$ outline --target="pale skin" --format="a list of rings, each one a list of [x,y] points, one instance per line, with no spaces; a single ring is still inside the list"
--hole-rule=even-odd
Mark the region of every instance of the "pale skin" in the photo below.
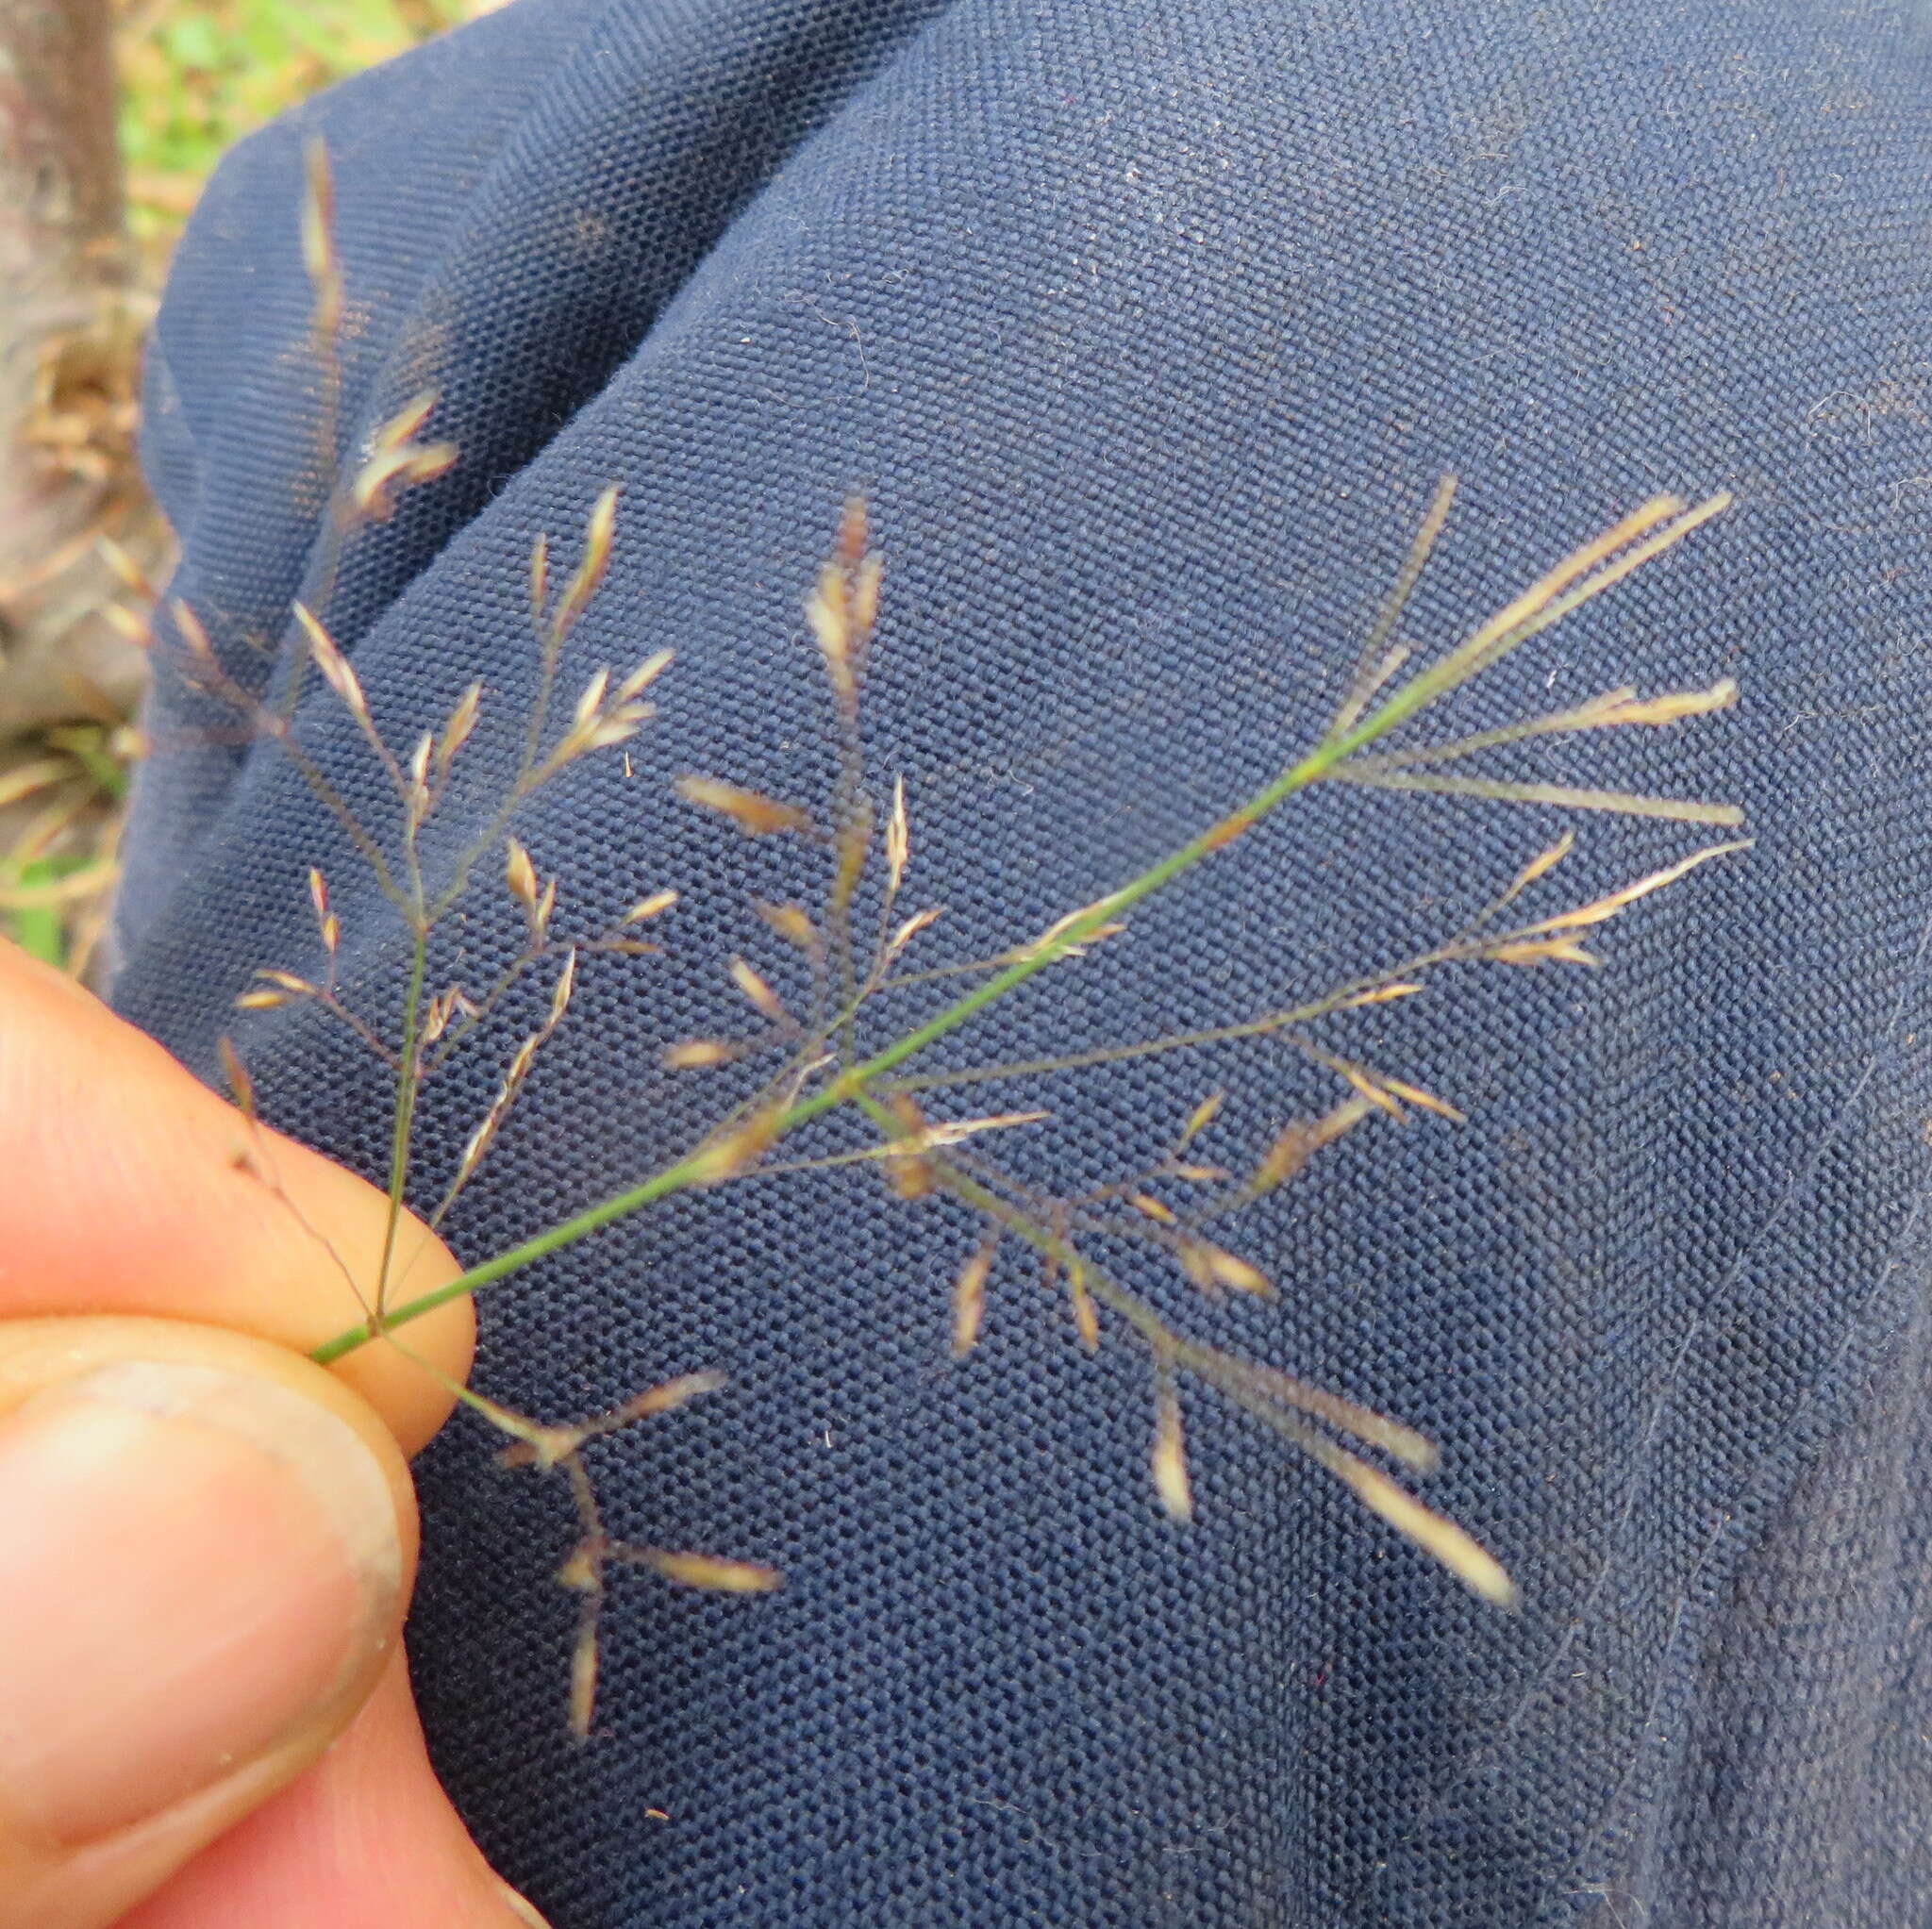
[[[246,1118],[85,990],[0,942],[0,1589],[16,1648],[44,1638],[66,1656],[62,1666],[0,1668],[0,1929],[509,1929],[541,1920],[492,1874],[431,1774],[397,1641],[417,1545],[408,1459],[448,1417],[449,1388],[384,1344],[363,1348],[325,1372],[304,1354],[359,1315],[344,1268],[368,1289],[381,1251],[388,1202],[357,1175]],[[219,1571],[224,1601],[247,1596],[256,1563],[299,1564],[308,1548],[273,1496],[285,1470],[260,1457],[201,1487],[143,1493],[175,1461],[153,1453],[114,1459],[117,1419],[89,1389],[175,1384],[184,1368],[293,1429],[339,1445],[394,1512],[379,1523],[387,1585],[375,1595],[314,1592],[305,1605],[311,1684],[279,1677],[303,1666],[304,1639],[251,1642],[196,1592]],[[25,1479],[7,1493],[8,1465],[25,1466],[33,1439],[106,1440],[89,1473],[106,1492],[96,1509],[35,1514]],[[197,1731],[166,1760],[142,1754],[141,1723],[212,1721],[276,1705],[278,1696],[301,1699],[306,1713],[220,1752]],[[453,1379],[468,1372],[475,1325],[468,1301],[458,1300],[410,1326],[408,1347]],[[405,1292],[427,1290],[459,1270],[442,1244],[412,1220],[404,1228],[396,1269]],[[118,1745],[99,1774],[59,1771],[76,1758],[61,1737],[97,1721]],[[114,1520],[121,1505],[127,1527],[62,1550],[64,1520]],[[162,1426],[183,1468],[199,1468],[199,1419]],[[351,1635],[354,1604],[373,1599],[374,1638]],[[66,1825],[49,1826],[40,1807],[58,1787]],[[176,1665],[175,1639],[192,1649],[192,1665]],[[67,1446],[75,1470],[92,1450]]]

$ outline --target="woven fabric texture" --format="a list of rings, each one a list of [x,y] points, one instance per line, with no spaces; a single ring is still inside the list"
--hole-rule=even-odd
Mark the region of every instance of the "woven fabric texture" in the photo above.
[[[489,1854],[564,1929],[1211,1929],[1421,1925],[1896,1929],[1932,1917],[1925,1239],[1932,675],[1932,19],[1919,4],[1557,0],[524,0],[290,115],[224,164],[182,245],[149,362],[147,464],[184,545],[177,584],[236,675],[268,690],[295,655],[294,599],[322,600],[392,742],[433,725],[473,676],[488,687],[451,837],[501,790],[535,687],[524,572],[540,531],[567,561],[598,491],[623,490],[610,578],[569,647],[566,681],[675,646],[655,723],[540,797],[520,830],[579,930],[664,885],[683,894],[661,958],[597,960],[450,1237],[475,1259],[618,1189],[691,1142],[740,1076],[663,1072],[667,1040],[745,1027],[724,963],[745,950],[793,997],[799,980],[747,903],[814,892],[823,864],[794,840],[744,840],[673,794],[691,770],[811,800],[831,781],[834,740],[799,602],[851,488],[869,494],[890,579],[866,716],[874,771],[906,775],[930,963],[994,953],[1111,886],[1255,789],[1322,725],[1439,474],[1463,482],[1408,626],[1435,649],[1652,491],[1737,491],[1725,516],[1456,698],[1443,726],[1480,728],[1628,682],[1647,691],[1740,679],[1740,707],[1705,723],[1559,742],[1511,771],[1744,804],[1755,846],[1641,904],[1604,935],[1602,971],[1470,971],[1322,1034],[1470,1112],[1356,1132],[1230,1235],[1284,1287],[1278,1303],[1209,1305],[1141,1253],[1123,1272],[1189,1329],[1400,1414],[1443,1447],[1428,1493],[1507,1559],[1525,1595],[1513,1618],[1477,1602],[1274,1438],[1209,1395],[1186,1395],[1198,1523],[1166,1522],[1148,1490],[1148,1362],[1122,1332],[1090,1361],[1031,1265],[1002,1256],[978,1351],[948,1365],[946,1282],[974,1235],[963,1214],[832,1171],[708,1192],[621,1224],[486,1294],[479,1385],[551,1419],[594,1411],[671,1372],[721,1368],[728,1389],[607,1445],[597,1468],[618,1533],[782,1566],[782,1593],[724,1600],[626,1576],[608,1613],[605,1697],[590,1746],[566,1734],[569,1504],[459,1421],[421,1463],[427,1544],[411,1651],[436,1761]],[[304,871],[330,875],[352,995],[378,1018],[397,1003],[402,939],[367,873],[288,762],[162,669],[127,852],[116,1002],[209,1079],[232,1032],[274,1121],[372,1174],[384,1167],[391,1095],[382,1067],[312,1013],[233,1009],[255,967],[319,968]],[[1323,790],[934,1055],[962,1066],[1227,1022],[1397,957],[1452,929],[1569,821],[1552,808]],[[1130,1168],[1224,1086],[1209,1156],[1239,1163],[1333,1079],[1267,1041],[963,1091],[958,1107],[1051,1106],[1006,1155],[1040,1185],[1067,1191]],[[374,428],[426,386],[461,462],[325,564],[321,504]],[[349,299],[336,405],[313,352],[297,224],[304,141],[331,153]],[[535,1006],[511,1010],[426,1093],[419,1196],[435,1198]],[[1555,910],[1695,848],[1695,827],[1601,818],[1539,901]],[[342,793],[392,833],[379,776],[319,684],[296,728]],[[475,985],[514,940],[495,882],[475,890],[439,967]]]

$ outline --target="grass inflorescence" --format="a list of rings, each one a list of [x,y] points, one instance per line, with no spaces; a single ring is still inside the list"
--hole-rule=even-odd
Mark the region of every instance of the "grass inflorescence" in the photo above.
[[[1186,1387],[1225,1398],[1298,1450],[1484,1599],[1512,1607],[1517,1588],[1494,1555],[1403,1484],[1436,1465],[1435,1447],[1414,1429],[1324,1389],[1193,1338],[1102,1260],[1123,1243],[1156,1256],[1205,1298],[1272,1299],[1275,1286],[1241,1242],[1241,1215],[1372,1119],[1462,1118],[1454,1099],[1334,1048],[1320,1022],[1424,994],[1445,967],[1590,968],[1601,926],[1743,842],[1712,841],[1588,902],[1530,911],[1574,844],[1571,832],[1534,855],[1476,915],[1421,952],[1289,1006],[1263,1006],[1218,1026],[1127,1039],[1049,1057],[931,1069],[926,1054],[1045,973],[1065,971],[1124,931],[1143,901],[1174,888],[1318,786],[1425,790],[1734,828],[1740,816],[1730,805],[1484,775],[1479,761],[1497,747],[1605,730],[1669,728],[1731,705],[1734,684],[1645,695],[1631,688],[1475,734],[1429,741],[1412,733],[1439,703],[1709,522],[1729,499],[1656,496],[1570,553],[1444,650],[1426,655],[1402,634],[1406,607],[1452,508],[1455,480],[1437,490],[1327,724],[1268,782],[1135,875],[991,956],[924,965],[919,955],[941,907],[916,902],[917,821],[903,777],[881,783],[866,758],[865,694],[885,576],[863,501],[851,499],[804,605],[840,746],[829,795],[814,804],[766,793],[747,772],[689,773],[676,788],[727,835],[794,840],[819,855],[816,900],[752,906],[745,948],[727,966],[748,1021],[734,1036],[666,1039],[662,1063],[692,1077],[726,1063],[763,1071],[680,1155],[622,1191],[475,1265],[436,1291],[398,1298],[387,1256],[357,1322],[313,1353],[325,1364],[372,1343],[408,1348],[408,1323],[665,1198],[835,1165],[872,1174],[910,1208],[930,1197],[954,1201],[976,1222],[951,1279],[950,1351],[963,1359],[980,1339],[989,1277],[1003,1248],[1028,1250],[1086,1351],[1126,1342],[1145,1356],[1150,1402],[1148,1476],[1159,1507],[1181,1522],[1195,1511],[1182,1419]],[[187,674],[230,701],[284,748],[374,876],[406,940],[400,1015],[387,1030],[348,1000],[334,973],[342,935],[325,875],[308,880],[325,971],[317,977],[267,967],[240,1002],[253,1010],[308,1002],[328,1014],[381,1062],[392,1085],[389,1255],[416,1178],[416,1122],[422,1089],[534,973],[549,987],[539,1020],[515,1047],[428,1220],[437,1225],[486,1164],[539,1056],[567,1019],[581,953],[649,956],[675,940],[676,893],[658,887],[591,936],[562,938],[557,890],[515,834],[519,811],[566,769],[622,746],[652,719],[651,689],[673,666],[668,650],[561,692],[563,646],[602,587],[620,525],[614,486],[591,506],[567,570],[540,538],[526,567],[538,692],[505,794],[432,876],[424,843],[482,714],[480,683],[407,748],[388,742],[352,665],[311,608],[292,612],[303,654],[358,729],[394,805],[387,829],[358,817],[300,741],[291,724],[302,676],[269,707],[227,677],[192,608],[175,607]],[[1053,1126],[1048,1111],[964,1106],[954,1095],[1016,1079],[1074,1078],[1093,1066],[1267,1036],[1286,1041],[1334,1081],[1331,1104],[1270,1126],[1260,1156],[1232,1167],[1212,1155],[1224,1094],[1206,1091],[1154,1160],[1074,1196],[1047,1196],[1001,1159],[1005,1134]],[[570,1707],[579,1736],[592,1721],[600,1617],[612,1567],[641,1566],[682,1585],[752,1593],[778,1584],[758,1563],[620,1542],[608,1534],[583,1454],[590,1441],[680,1406],[722,1383],[700,1372],[649,1388],[609,1412],[571,1423],[540,1422],[460,1386],[450,1390],[510,1439],[503,1460],[561,1476],[578,1510],[579,1537],[558,1577],[582,1599]],[[384,427],[330,507],[330,556],[408,489],[430,485],[458,456],[425,435],[437,400],[425,392]],[[434,983],[432,935],[466,893],[491,875],[515,905],[523,943],[488,987]],[[343,300],[319,149],[303,222],[320,351],[327,356]],[[792,1152],[794,1134],[834,1111],[864,1122],[865,1142],[820,1157]],[[806,961],[807,992],[788,1006],[756,955],[773,942]],[[953,981],[958,990],[916,1023],[882,1020],[897,992]],[[247,1102],[246,1074],[230,1049],[231,1081]]]

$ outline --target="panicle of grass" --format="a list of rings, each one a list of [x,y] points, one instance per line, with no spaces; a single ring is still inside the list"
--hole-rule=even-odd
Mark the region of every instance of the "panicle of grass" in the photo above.
[[[1554,869],[1572,846],[1567,837],[1525,863],[1505,893],[1458,936],[1373,977],[1225,1027],[1111,1045],[1025,1064],[907,1073],[900,1068],[1037,974],[1123,931],[1133,906],[1253,830],[1286,800],[1326,779],[1721,823],[1738,820],[1729,806],[1472,775],[1441,767],[1507,741],[1593,728],[1668,725],[1725,707],[1737,698],[1732,682],[1645,698],[1621,688],[1581,706],[1445,743],[1387,749],[1391,734],[1537,634],[1670,548],[1724,506],[1660,495],[1574,551],[1433,661],[1403,676],[1418,652],[1395,632],[1447,515],[1455,484],[1445,478],[1364,646],[1347,694],[1324,737],[1253,796],[1120,887],[1062,916],[1036,937],[969,968],[981,981],[880,1048],[860,1050],[857,1022],[896,958],[940,908],[893,923],[911,852],[904,781],[895,781],[881,825],[866,778],[859,715],[882,580],[862,502],[850,502],[805,607],[840,721],[840,766],[824,828],[803,808],[722,778],[692,773],[677,781],[679,794],[750,836],[802,835],[827,853],[824,906],[757,906],[765,925],[812,961],[814,993],[801,1019],[748,957],[733,957],[729,974],[785,1047],[786,1068],[678,1159],[627,1189],[411,1301],[316,1350],[324,1360],[671,1194],[779,1169],[768,1156],[783,1137],[839,1106],[857,1106],[881,1127],[880,1143],[803,1166],[872,1158],[903,1199],[942,1191],[984,1215],[986,1234],[953,1279],[952,1351],[962,1357],[978,1341],[992,1258],[1011,1234],[1041,1252],[1050,1287],[1062,1280],[1080,1345],[1099,1347],[1101,1307],[1148,1348],[1157,1394],[1150,1470],[1162,1508],[1181,1522],[1194,1513],[1175,1376],[1185,1370],[1271,1426],[1484,1597],[1508,1605],[1514,1588],[1488,1550],[1324,1432],[1325,1426],[1425,1472],[1434,1452],[1419,1434],[1350,1401],[1191,1340],[1080,1249],[1090,1239],[1138,1232],[1205,1292],[1272,1297],[1268,1274],[1201,1227],[1287,1185],[1317,1152],[1377,1111],[1398,1122],[1413,1109],[1459,1122],[1457,1107],[1422,1087],[1317,1047],[1299,1028],[1316,1019],[1418,993],[1427,973],[1447,963],[1594,962],[1575,936],[1740,843],[1712,846],[1573,910],[1498,932],[1487,922]],[[1246,1177],[1181,1156],[1223,1113],[1219,1091],[1196,1105],[1174,1145],[1147,1171],[1075,1201],[1040,1197],[963,1142],[1048,1117],[1020,1110],[933,1121],[911,1095],[938,1084],[1047,1073],[1267,1034],[1281,1034],[1351,1087],[1343,1102],[1279,1129]],[[577,566],[550,609],[547,544],[531,553],[529,592],[542,654],[540,690],[517,785],[457,873],[501,846],[507,885],[525,911],[528,941],[501,985],[545,954],[557,892],[508,829],[508,811],[575,758],[625,740],[651,712],[641,694],[671,659],[661,651],[621,679],[596,669],[554,746],[542,750],[560,647],[607,574],[617,524],[614,488],[591,507]],[[297,616],[317,666],[384,759],[400,790],[416,960],[397,1063],[401,1087],[496,1002],[423,990],[423,949],[434,909],[418,878],[414,838],[477,718],[481,686],[473,686],[402,767],[381,746],[353,670],[307,610]],[[758,1591],[771,1571],[716,1556],[625,1547],[605,1536],[580,1455],[588,1440],[650,1410],[643,1395],[602,1419],[558,1429],[502,1417],[526,1464],[565,1473],[577,1499],[583,1536],[564,1572],[584,1599],[574,1667],[573,1726],[589,1732],[606,1569],[613,1560],[724,1591]],[[577,962],[568,946],[544,1023],[516,1047],[496,1101],[472,1138],[437,1220],[481,1163],[543,1043],[566,1015]],[[759,1047],[733,1039],[688,1039],[663,1048],[672,1070],[735,1062]],[[386,425],[376,454],[411,450],[434,403],[424,397]],[[871,886],[879,922],[869,966],[858,958],[857,910],[881,840],[884,875]],[[585,948],[651,949],[622,934],[675,901],[659,890]],[[332,996],[332,987],[271,973],[253,997]],[[369,515],[408,474],[404,461],[367,483],[354,509]],[[1180,1212],[1149,1187],[1164,1180],[1220,1189]],[[391,1203],[399,1211],[411,1101],[400,1100]],[[212,662],[212,650],[182,625],[191,658]],[[317,921],[331,917],[318,879]]]

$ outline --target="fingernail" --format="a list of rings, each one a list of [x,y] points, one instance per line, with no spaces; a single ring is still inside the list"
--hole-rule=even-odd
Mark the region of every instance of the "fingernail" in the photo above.
[[[547,1920],[521,1894],[507,1884],[499,1884],[501,1897],[511,1913],[519,1922],[527,1925],[529,1929],[552,1929]]]
[[[263,1753],[346,1688],[390,1640],[402,1570],[394,1505],[382,1467],[345,1421],[275,1382],[192,1364],[132,1362],[111,1365],[34,1395],[0,1426],[0,1808],[61,1842],[82,1842],[159,1811]]]

